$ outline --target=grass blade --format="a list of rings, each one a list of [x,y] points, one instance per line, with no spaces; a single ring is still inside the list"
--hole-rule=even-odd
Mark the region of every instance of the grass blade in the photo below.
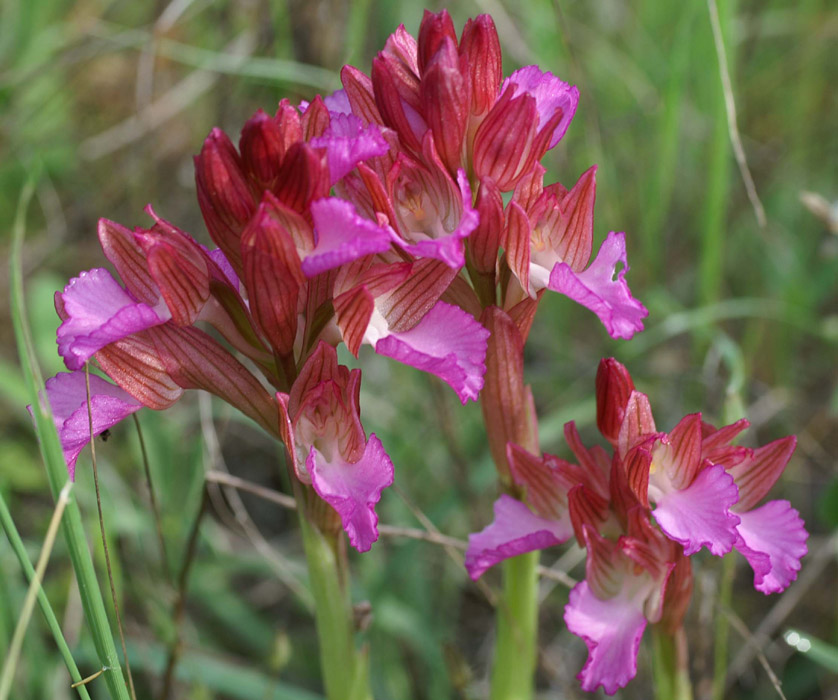
[[[43,589],[39,584],[37,595],[40,607],[72,679],[75,683],[81,681],[82,677],[65,639],[57,618]],[[14,552],[28,580],[35,581],[36,571],[33,567],[26,552],[24,544],[18,532],[4,498],[0,495],[0,523],[5,531]],[[85,686],[79,686],[78,691],[82,700],[91,700]]]
[[[42,399],[43,382],[37,362],[25,309],[22,273],[22,246],[25,233],[25,214],[35,187],[31,179],[21,192],[14,225],[10,261],[11,312],[20,360],[30,399],[40,447],[52,493],[56,499],[67,478],[66,464],[48,402]],[[129,698],[98,582],[85,535],[80,511],[74,499],[67,504],[61,528],[78,582],[85,617],[90,627],[100,664],[107,670],[103,677],[114,700],[125,700]]]

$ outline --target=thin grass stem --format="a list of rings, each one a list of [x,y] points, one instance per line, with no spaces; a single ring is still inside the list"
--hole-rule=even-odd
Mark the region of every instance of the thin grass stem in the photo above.
[[[39,585],[37,594],[39,605],[73,681],[77,683],[82,681],[81,675],[64,636],[59,623],[50,603],[42,587]],[[27,579],[31,582],[36,579],[36,571],[33,567],[26,552],[25,546],[17,530],[5,500],[0,492],[0,523],[5,531],[14,552],[18,559]],[[90,696],[84,687],[80,687],[79,694],[82,700],[90,700]]]
[[[30,583],[13,635],[0,678],[0,700],[7,700],[11,690],[24,637],[37,599],[41,590],[41,585],[48,561],[53,548],[59,525],[69,499],[69,494],[72,488],[72,482],[68,481],[61,490],[53,513],[35,570],[35,574]]]
[[[208,504],[208,489],[204,486],[200,505],[191,529],[186,548],[185,556],[178,579],[178,590],[173,615],[175,630],[175,636],[169,650],[164,677],[163,688],[159,700],[168,700],[173,687],[176,666],[182,651],[182,644],[181,629],[185,610],[189,573],[197,552],[198,537],[200,530],[200,526]]]
[[[141,453],[144,471],[151,504],[160,553],[162,569],[167,580],[171,580],[171,573],[169,568],[167,551],[162,526],[162,520],[158,503],[156,497],[152,479],[147,451],[143,434],[139,420],[136,414],[132,414],[138,437]]]
[[[25,234],[25,217],[28,205],[35,188],[33,177],[21,193],[13,230],[10,260],[11,313],[22,371],[30,400],[41,452],[51,490],[56,500],[67,477],[67,467],[49,403],[43,390],[44,384],[37,361],[30,329],[28,324],[23,290],[22,251]],[[73,499],[66,507],[61,527],[78,583],[84,613],[89,626],[100,665],[106,670],[104,677],[112,700],[128,700],[128,693],[89,549],[78,505]]]
[[[128,656],[121,616],[112,570],[109,549],[106,537],[106,533],[101,501],[95,445],[89,378],[89,368],[86,362],[85,367],[85,384],[90,436],[91,457],[99,522],[107,573],[122,651],[128,679],[129,690],[132,700],[136,700],[136,694]]]

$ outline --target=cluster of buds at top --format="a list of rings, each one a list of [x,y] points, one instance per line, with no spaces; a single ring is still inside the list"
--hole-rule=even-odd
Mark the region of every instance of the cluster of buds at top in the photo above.
[[[584,446],[572,421],[565,426],[565,437],[577,461],[573,464],[550,454],[538,456],[512,442],[506,446],[512,478],[525,496],[522,501],[503,494],[495,504],[493,524],[470,537],[465,566],[474,580],[502,559],[565,542],[573,536],[587,551],[586,578],[571,591],[564,617],[570,631],[586,640],[590,657],[579,675],[583,689],[590,691],[600,686],[612,694],[635,676],[638,646],[647,622],[663,624],[668,630],[676,630],[684,619],[692,588],[689,556],[705,548],[718,557],[737,549],[753,568],[755,588],[765,594],[783,591],[795,578],[806,549],[807,534],[797,511],[787,501],[773,500],[758,506],[781,475],[797,443],[793,435],[754,449],[730,444],[749,424],[745,419],[719,429],[703,421],[700,414],[687,415],[668,433],[657,431],[647,396],[637,391],[626,368],[613,359],[601,361],[596,381],[598,428],[613,450]]]
[[[364,343],[378,353],[437,376],[450,385],[463,403],[477,398],[483,386],[491,315],[501,312],[525,337],[543,289],[559,291],[594,311],[613,337],[629,338],[641,328],[646,311],[627,289],[624,233],[610,233],[592,264],[595,167],[585,172],[569,190],[558,183],[546,185],[540,159],[564,137],[578,104],[578,90],[533,65],[502,78],[499,39],[488,15],[468,22],[458,40],[448,13],[425,14],[417,41],[400,26],[374,61],[370,77],[349,65],[342,70],[343,90],[296,106],[283,99],[274,115],[259,111],[243,126],[237,147],[221,129],[212,130],[194,164],[198,202],[215,249],[210,250],[148,208],[152,226],[131,230],[106,219],[99,222],[99,242],[122,282],[102,267],[80,274],[56,298],[59,350],[71,372],[50,380],[48,389],[71,473],[79,452],[89,438],[85,385],[78,373],[91,358],[116,385],[92,376],[90,388],[94,435],[142,407],[166,409],[188,388],[209,391],[236,407],[285,443],[298,479],[334,509],[355,547],[365,551],[377,536],[374,508],[382,489],[392,482],[392,464],[374,434],[367,438],[359,419],[358,392],[360,373],[338,365],[335,349],[341,342],[356,356]]]

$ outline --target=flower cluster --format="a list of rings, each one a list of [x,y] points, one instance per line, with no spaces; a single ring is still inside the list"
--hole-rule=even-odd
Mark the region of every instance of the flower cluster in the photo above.
[[[358,406],[360,372],[339,365],[335,349],[341,342],[356,356],[364,343],[380,354],[442,378],[464,403],[476,399],[484,384],[492,313],[503,313],[525,335],[543,289],[561,292],[595,312],[613,337],[629,338],[641,328],[646,309],[632,297],[624,278],[627,269],[624,234],[612,232],[591,264],[596,167],[589,169],[570,190],[557,183],[545,185],[541,158],[562,139],[577,109],[578,90],[532,65],[502,79],[500,45],[490,16],[469,20],[458,39],[448,12],[425,15],[417,40],[400,26],[373,62],[371,76],[347,65],[341,73],[343,90],[294,106],[284,99],[273,116],[259,111],[243,126],[237,147],[221,129],[211,131],[194,163],[198,202],[215,249],[210,250],[148,207],[152,226],[130,229],[103,218],[98,230],[101,247],[121,281],[104,267],[81,273],[57,296],[59,350],[70,372],[58,375],[46,385],[72,477],[76,458],[90,437],[84,368],[91,359],[115,384],[92,375],[89,386],[94,436],[140,408],[167,409],[188,389],[205,389],[233,405],[285,443],[300,483],[333,508],[354,546],[364,552],[377,537],[375,506],[394,469],[379,440],[363,431]]]
[[[704,547],[718,557],[737,549],[753,568],[755,588],[765,594],[783,591],[796,577],[806,546],[807,534],[797,511],[786,501],[774,500],[758,505],[779,478],[796,446],[793,435],[755,449],[731,445],[732,440],[749,425],[745,419],[719,429],[703,421],[700,413],[686,416],[668,433],[657,431],[647,396],[637,391],[626,368],[612,358],[601,361],[596,381],[598,429],[612,447],[612,455],[600,446],[584,447],[573,422],[565,425],[565,437],[578,463],[571,463],[551,455],[536,456],[513,442],[506,445],[512,480],[525,493],[523,502],[504,494],[495,502],[493,524],[470,538],[465,563],[473,580],[503,559],[567,541],[573,536],[587,551],[586,578],[571,591],[564,618],[570,630],[585,640],[590,655],[579,676],[584,690],[602,687],[611,694],[635,676],[638,646],[647,622],[662,622],[669,630],[680,627],[691,595],[690,556]]]

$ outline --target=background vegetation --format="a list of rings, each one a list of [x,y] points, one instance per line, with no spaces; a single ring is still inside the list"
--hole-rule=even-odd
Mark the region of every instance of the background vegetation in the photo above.
[[[815,644],[806,655],[782,641],[788,628],[837,644],[836,547],[838,540],[838,371],[838,204],[838,151],[838,7],[829,0],[719,0],[719,14],[742,141],[767,223],[761,225],[735,162],[707,2],[597,0],[462,0],[448,6],[459,29],[467,17],[492,12],[505,50],[505,72],[533,62],[580,86],[582,102],[568,135],[547,160],[553,178],[569,185],[592,163],[599,163],[595,231],[600,240],[610,229],[628,232],[631,289],[651,310],[646,331],[629,343],[609,340],[594,316],[556,295],[543,300],[528,349],[528,379],[534,386],[545,450],[565,456],[561,425],[572,418],[595,441],[593,383],[598,357],[612,355],[629,365],[639,388],[650,395],[660,428],[669,429],[683,414],[700,410],[714,423],[746,415],[753,425],[748,439],[762,443],[795,432],[800,446],[777,490],[800,510],[812,535],[800,578],[783,596],[765,597],[752,589],[750,569],[738,560],[729,604],[718,605],[725,567],[716,559],[699,558],[689,628],[696,696],[710,698],[717,622],[730,625],[726,698],[779,698],[750,641],[758,647],[790,700],[838,697],[838,651]],[[163,216],[208,242],[194,194],[191,159],[214,124],[233,135],[258,107],[270,112],[282,96],[296,100],[339,87],[337,69],[347,61],[365,70],[398,22],[416,32],[424,5],[415,0],[156,0],[2,0],[0,14],[0,258],[6,261],[20,192],[31,181],[36,192],[25,219],[24,269],[29,320],[45,376],[60,370],[51,295],[79,271],[104,264],[94,232],[100,215],[133,227],[149,222],[142,209],[150,201]],[[317,698],[320,688],[299,535],[294,515],[265,500],[212,485],[189,581],[175,696],[183,698]],[[283,491],[277,446],[253,426],[206,397],[190,396],[164,414],[139,414],[161,512],[167,559],[161,562],[135,427],[128,420],[97,446],[104,513],[132,668],[140,698],[158,697],[168,651],[175,638],[175,574],[180,570],[208,470],[223,470]],[[384,536],[368,555],[352,557],[358,575],[353,599],[373,604],[367,633],[377,698],[482,697],[491,645],[492,606],[443,547],[402,536]],[[396,489],[385,493],[380,509],[382,523],[422,529],[419,513],[446,534],[460,539],[489,522],[495,477],[476,406],[460,407],[452,392],[399,365],[362,353],[364,427],[379,434],[396,465]],[[0,305],[0,490],[34,562],[54,507],[26,410],[27,397],[12,334],[10,308]],[[539,684],[545,698],[583,698],[573,677],[585,659],[584,645],[565,631],[561,616],[568,589],[544,579]],[[12,698],[74,698],[64,664],[38,611],[27,633]],[[98,670],[65,544],[58,538],[44,586],[83,676]],[[0,652],[9,644],[27,585],[10,543],[0,536]],[[89,458],[81,457],[75,491],[103,585],[107,589]],[[580,556],[574,551],[545,553],[541,562],[581,578]],[[639,677],[619,698],[649,698],[649,658],[641,651]],[[87,686],[92,698],[108,697],[101,679]],[[8,271],[0,266],[0,297],[8,299]]]

